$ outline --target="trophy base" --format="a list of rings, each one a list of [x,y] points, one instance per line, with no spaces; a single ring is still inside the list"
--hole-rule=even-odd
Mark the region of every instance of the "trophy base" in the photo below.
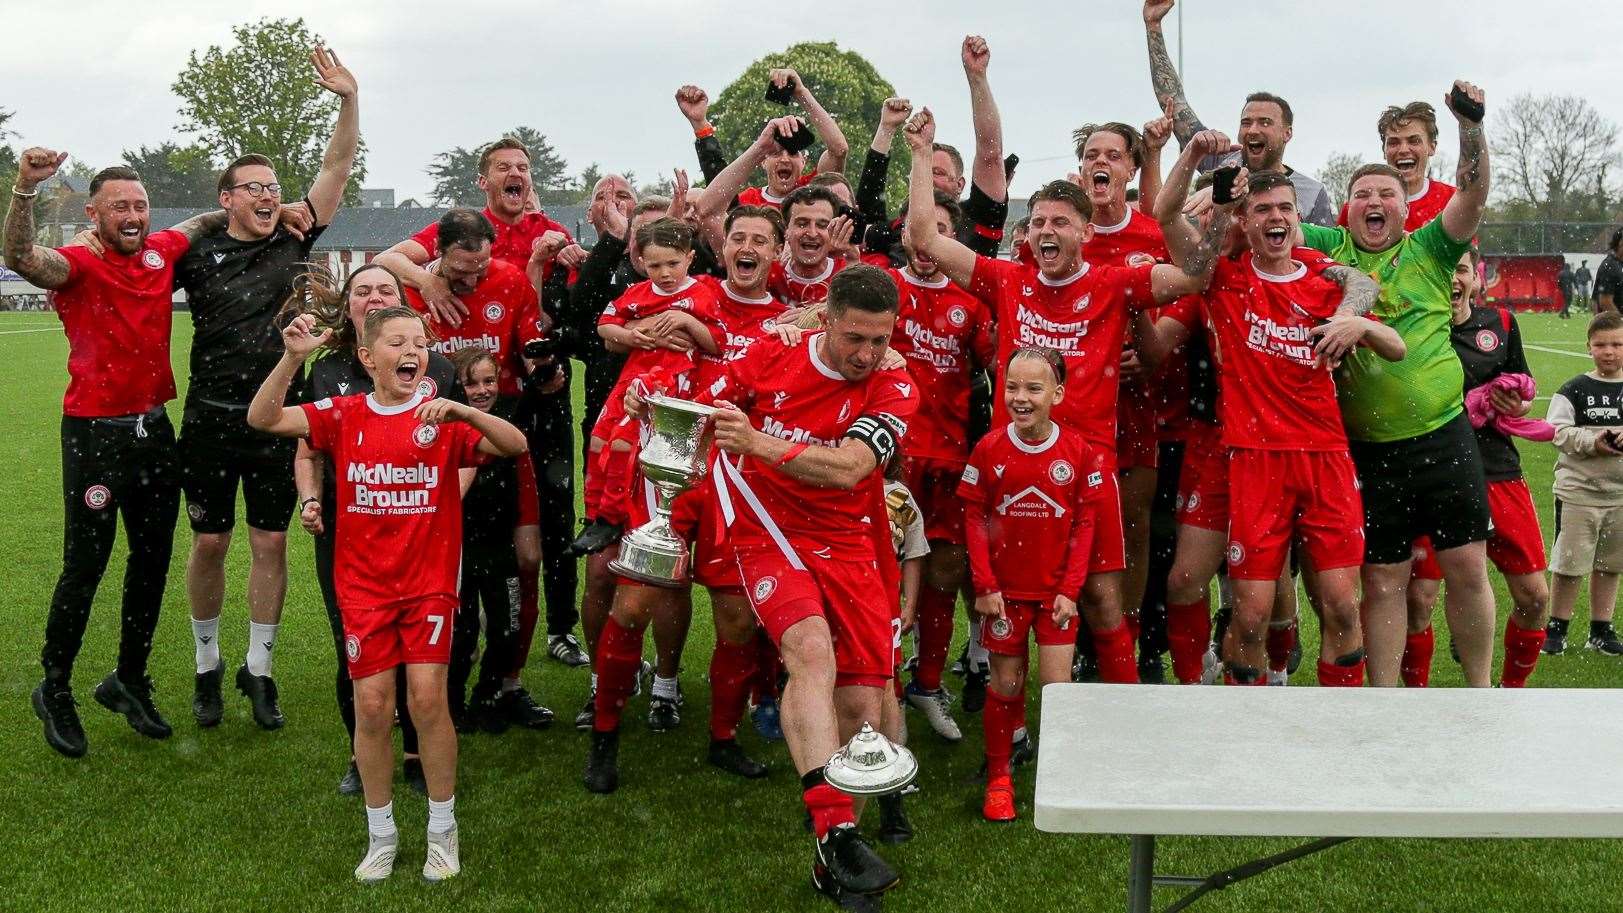
[[[626,578],[650,585],[668,588],[679,588],[688,584],[690,559],[687,545],[681,538],[662,536],[645,526],[632,531],[621,540],[619,556],[607,565],[611,571]]]

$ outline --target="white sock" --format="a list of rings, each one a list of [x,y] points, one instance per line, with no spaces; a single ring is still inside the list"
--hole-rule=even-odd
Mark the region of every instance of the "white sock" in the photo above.
[[[441,802],[428,799],[428,814],[427,833],[432,836],[444,835],[454,829],[456,825],[454,814],[455,795]]]
[[[977,669],[986,667],[989,663],[989,654],[982,642],[982,632],[980,623],[971,623],[969,627],[968,656],[970,661]]]
[[[246,658],[246,663],[249,673],[256,676],[267,676],[271,674],[273,649],[278,625],[250,622],[250,633],[249,646]]]
[[[660,676],[656,673],[653,680],[652,693],[653,697],[671,700],[676,700],[680,695],[678,679],[674,677],[668,678]]]
[[[1016,743],[1027,737],[1027,729],[1025,726],[1021,726],[1012,734],[1012,741]]]
[[[220,665],[220,657],[218,641],[219,615],[212,619],[201,621],[194,618],[191,623],[193,628],[196,671],[200,674],[215,670]]]
[[[515,692],[521,689],[522,685],[520,678],[512,677],[514,678],[504,678],[502,683],[501,690],[504,693],[508,693]]]
[[[369,835],[375,839],[388,839],[397,838],[398,834],[392,811],[392,801],[380,808],[366,807]]]
[[[594,671],[590,677],[590,692],[595,694],[598,686],[598,676]]]

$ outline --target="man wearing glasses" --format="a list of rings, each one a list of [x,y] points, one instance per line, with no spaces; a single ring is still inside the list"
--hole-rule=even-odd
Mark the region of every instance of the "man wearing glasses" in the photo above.
[[[197,239],[175,268],[175,285],[185,290],[194,328],[188,388],[178,449],[188,517],[194,536],[186,574],[197,664],[193,712],[200,727],[216,726],[223,717],[219,628],[225,588],[225,560],[232,536],[239,480],[245,503],[251,558],[247,595],[250,634],[245,663],[236,670],[235,685],[250,699],[254,721],[267,731],[284,725],[270,663],[286,590],[286,531],[297,500],[293,477],[294,440],[273,438],[249,429],[245,413],[259,385],[282,355],[281,329],[274,320],[322,231],[338,211],[358,149],[357,82],[332,51],[318,47],[310,55],[318,84],[341,99],[337,121],[318,174],[301,201],[288,209],[307,209],[309,228],[300,234],[282,221],[283,188],[268,157],[252,153],[232,161],[219,178],[219,202],[230,218],[227,225]]]

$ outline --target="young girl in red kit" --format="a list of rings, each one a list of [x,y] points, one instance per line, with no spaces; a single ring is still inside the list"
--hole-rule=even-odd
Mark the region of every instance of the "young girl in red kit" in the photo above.
[[[392,813],[393,745],[396,667],[404,663],[428,793],[428,842],[423,877],[432,882],[460,873],[454,798],[457,747],[447,705],[447,675],[462,553],[460,469],[481,464],[487,456],[515,457],[528,452],[524,434],[502,419],[445,399],[428,399],[420,385],[428,370],[430,337],[423,318],[408,308],[391,305],[366,314],[357,355],[373,382],[373,392],[326,399],[296,407],[284,407],[287,389],[305,360],[333,334],[308,313],[294,318],[283,333],[285,352],[252,401],[246,419],[254,429],[279,436],[306,438],[311,449],[330,455],[337,486],[339,515],[334,574],[357,713],[354,752],[366,801],[370,844],[354,875],[361,882],[381,881],[391,875],[399,841]]]
[[[1076,599],[1086,579],[1094,526],[1090,503],[1103,484],[1102,472],[1080,435],[1051,421],[1051,411],[1064,397],[1065,366],[1054,350],[1028,347],[1015,350],[1006,368],[1003,396],[1011,423],[981,439],[972,453],[957,491],[965,504],[967,542],[982,640],[990,655],[990,676],[983,713],[988,775],[982,814],[990,821],[1013,821],[1016,817],[1010,765],[1013,734],[1024,722],[1028,633],[1037,641],[1040,683],[1069,682],[1078,618]]]
[[[592,430],[590,447],[596,456],[585,472],[584,505],[589,524],[623,528],[627,521],[630,486],[635,467],[634,452],[638,439],[638,424],[623,411],[624,394],[633,379],[651,375],[665,379],[671,395],[687,399],[694,395],[687,378],[699,353],[718,354],[727,337],[719,321],[719,305],[714,286],[698,282],[687,274],[694,258],[692,229],[680,220],[665,217],[641,226],[635,236],[649,280],[633,285],[605,309],[598,321],[598,331],[610,351],[628,353],[619,378]]]

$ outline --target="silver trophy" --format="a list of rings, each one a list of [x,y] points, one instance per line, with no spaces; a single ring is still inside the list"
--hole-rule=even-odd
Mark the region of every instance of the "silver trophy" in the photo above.
[[[688,544],[676,534],[670,523],[672,502],[706,475],[710,436],[709,418],[716,411],[714,407],[661,395],[648,395],[644,400],[648,407],[650,431],[638,457],[643,476],[655,487],[656,497],[653,517],[621,539],[618,556],[609,566],[613,572],[649,585],[675,588],[686,584],[690,562]]]
[[[899,792],[915,779],[919,769],[916,757],[906,748],[894,743],[865,722],[862,728],[844,748],[831,757],[824,769],[824,776],[827,783],[840,791],[853,796],[880,796]]]

